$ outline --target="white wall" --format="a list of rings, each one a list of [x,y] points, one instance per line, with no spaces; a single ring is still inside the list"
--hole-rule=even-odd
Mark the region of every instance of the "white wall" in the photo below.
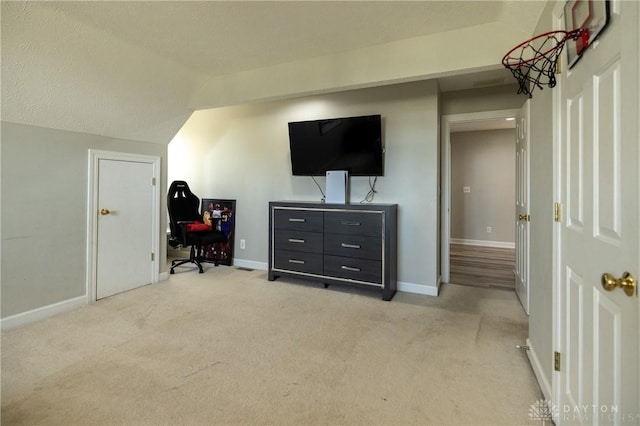
[[[434,80],[306,97],[297,99],[204,110],[195,113],[170,144],[169,177],[173,178],[188,177],[193,191],[201,197],[237,199],[236,239],[246,239],[246,249],[241,251],[236,243],[235,261],[266,268],[268,250],[268,202],[272,200],[295,200],[318,201],[322,196],[310,177],[295,177],[291,175],[287,122],[301,120],[373,114],[382,114],[385,149],[385,176],[378,178],[376,202],[399,204],[398,230],[398,279],[401,288],[434,294],[438,280],[438,242],[439,145],[438,126],[439,119],[437,85]],[[368,191],[367,177],[351,178],[351,203],[359,202]],[[317,178],[324,189],[324,178]],[[180,161],[173,155],[180,152]]]
[[[529,339],[532,352],[539,363],[538,379],[545,392],[545,386],[552,383],[553,365],[553,324],[552,307],[554,303],[552,264],[553,248],[553,205],[554,201],[553,152],[553,107],[552,98],[554,89],[545,88],[544,90],[535,90],[531,101],[530,120],[530,204],[531,208],[530,237],[530,252]],[[549,2],[534,33],[538,34],[551,30],[552,20],[551,13],[554,2]]]
[[[500,130],[472,131],[450,133],[451,155],[451,238],[469,240],[498,242],[510,244],[515,243],[515,133],[514,129],[504,129]],[[463,187],[468,187],[471,192],[463,193]],[[487,227],[491,227],[492,231],[487,233]]]
[[[8,317],[80,297],[86,295],[87,188],[88,184],[88,149],[95,149],[161,156],[161,175],[166,176],[166,145],[111,138],[11,123],[2,122],[1,134],[2,206],[1,310],[3,319]],[[166,270],[166,239],[160,239],[160,270]],[[161,210],[166,211],[166,197],[161,197]],[[163,214],[160,226],[162,232],[167,225]],[[166,195],[166,185],[162,179],[161,193]]]

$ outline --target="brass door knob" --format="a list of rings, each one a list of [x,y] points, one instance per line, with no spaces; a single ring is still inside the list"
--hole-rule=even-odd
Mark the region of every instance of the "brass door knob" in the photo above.
[[[108,209],[104,208],[103,207],[100,211],[100,214],[103,215],[107,215],[111,212]]]
[[[635,292],[636,282],[634,277],[628,272],[624,272],[624,273],[620,279],[617,279],[612,275],[608,273],[603,273],[601,281],[604,289],[608,291],[612,291],[617,287],[621,287],[628,296],[633,296]]]

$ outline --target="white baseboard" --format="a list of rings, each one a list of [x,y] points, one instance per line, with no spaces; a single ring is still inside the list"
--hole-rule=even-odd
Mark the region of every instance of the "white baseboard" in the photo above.
[[[552,401],[552,388],[548,378],[544,376],[544,371],[534,347],[531,345],[531,341],[527,338],[526,343],[529,347],[527,354],[535,376],[546,400]]]
[[[456,244],[475,246],[491,247],[498,248],[508,248],[515,249],[515,243],[513,242],[487,241],[489,240],[477,240],[465,239],[451,238],[449,243]]]
[[[78,308],[87,304],[87,295],[81,296],[38,308],[1,319],[0,320],[0,330],[6,330],[18,327],[41,320],[48,318],[52,316]]]
[[[267,271],[268,269],[268,264],[265,262],[258,262],[254,261],[235,258],[233,260],[233,265],[237,267],[241,267],[259,270]]]
[[[439,280],[437,286],[430,286],[426,285],[402,282],[398,281],[397,284],[397,290],[403,292],[427,295],[432,296],[438,296],[440,282]],[[234,258],[233,265],[237,267],[244,267],[259,270],[268,271],[268,263],[264,262],[259,262]]]
[[[169,272],[164,271],[166,272],[160,272],[158,282],[164,281],[169,279]]]
[[[411,283],[403,282],[397,282],[397,290],[403,292],[433,296],[438,296],[439,289],[438,286],[431,286]]]

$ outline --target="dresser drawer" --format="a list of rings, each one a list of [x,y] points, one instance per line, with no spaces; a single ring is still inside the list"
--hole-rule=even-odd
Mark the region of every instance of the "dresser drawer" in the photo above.
[[[314,253],[323,253],[323,233],[285,230],[279,230],[274,237],[274,246],[275,250],[284,250],[305,252]]]
[[[275,208],[273,213],[274,229],[283,229],[312,232],[323,232],[323,212],[317,211],[279,209]]]
[[[274,267],[277,269],[316,274],[321,275],[323,270],[323,255],[316,253],[308,253],[283,250],[278,250],[274,252]]]
[[[359,258],[361,259],[382,260],[382,242],[380,238],[345,234],[324,234],[324,253],[330,255]]]
[[[325,212],[324,223],[324,233],[330,233],[345,234],[367,236],[380,238],[382,235],[382,215],[377,213],[349,212],[333,212],[329,211]]]
[[[354,280],[382,285],[382,263],[377,261],[347,257],[324,255],[324,275],[329,276]]]

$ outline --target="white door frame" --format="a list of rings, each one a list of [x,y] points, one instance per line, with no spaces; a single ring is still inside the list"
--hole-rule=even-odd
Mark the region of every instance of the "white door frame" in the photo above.
[[[520,109],[506,109],[481,112],[441,115],[441,194],[442,198],[441,203],[441,218],[440,237],[441,245],[440,250],[441,272],[440,283],[448,283],[450,278],[450,235],[451,173],[451,157],[450,136],[452,124],[456,123],[497,119],[504,119],[515,117],[519,114]]]
[[[562,274],[561,267],[562,260],[561,243],[562,223],[556,220],[553,225],[552,242],[552,287],[553,291],[552,318],[552,351],[558,351],[563,345],[562,322],[559,317],[563,314],[561,279]],[[560,117],[562,106],[562,100],[560,94],[561,79],[559,78],[556,86],[552,92],[552,104],[553,112],[552,116],[553,152],[553,198],[557,204],[562,201],[562,185],[561,178],[562,168],[562,125]],[[561,394],[559,373],[554,369],[551,374],[551,401],[556,407],[560,407]],[[560,29],[563,25],[562,19],[563,7],[558,2],[553,12],[552,23],[554,29]],[[567,57],[563,52],[563,61]]]
[[[515,277],[515,286],[516,292],[526,314],[529,315],[530,297],[530,224],[529,215],[531,211],[530,158],[530,108],[531,102],[529,98],[523,105],[517,118],[516,129],[516,183],[515,222],[515,240],[516,254]],[[525,221],[517,218],[524,214],[528,217]],[[523,143],[525,152],[523,157],[522,147]]]
[[[96,301],[97,289],[97,250],[98,242],[97,230],[99,169],[98,165],[100,160],[128,161],[150,163],[153,167],[153,175],[155,182],[153,193],[153,213],[150,219],[152,223],[152,242],[153,252],[156,253],[152,275],[152,283],[157,283],[159,279],[159,262],[160,232],[159,228],[160,220],[160,157],[156,156],[97,150],[90,149],[88,156],[88,171],[87,224],[87,254],[86,285],[87,303],[92,303]]]

